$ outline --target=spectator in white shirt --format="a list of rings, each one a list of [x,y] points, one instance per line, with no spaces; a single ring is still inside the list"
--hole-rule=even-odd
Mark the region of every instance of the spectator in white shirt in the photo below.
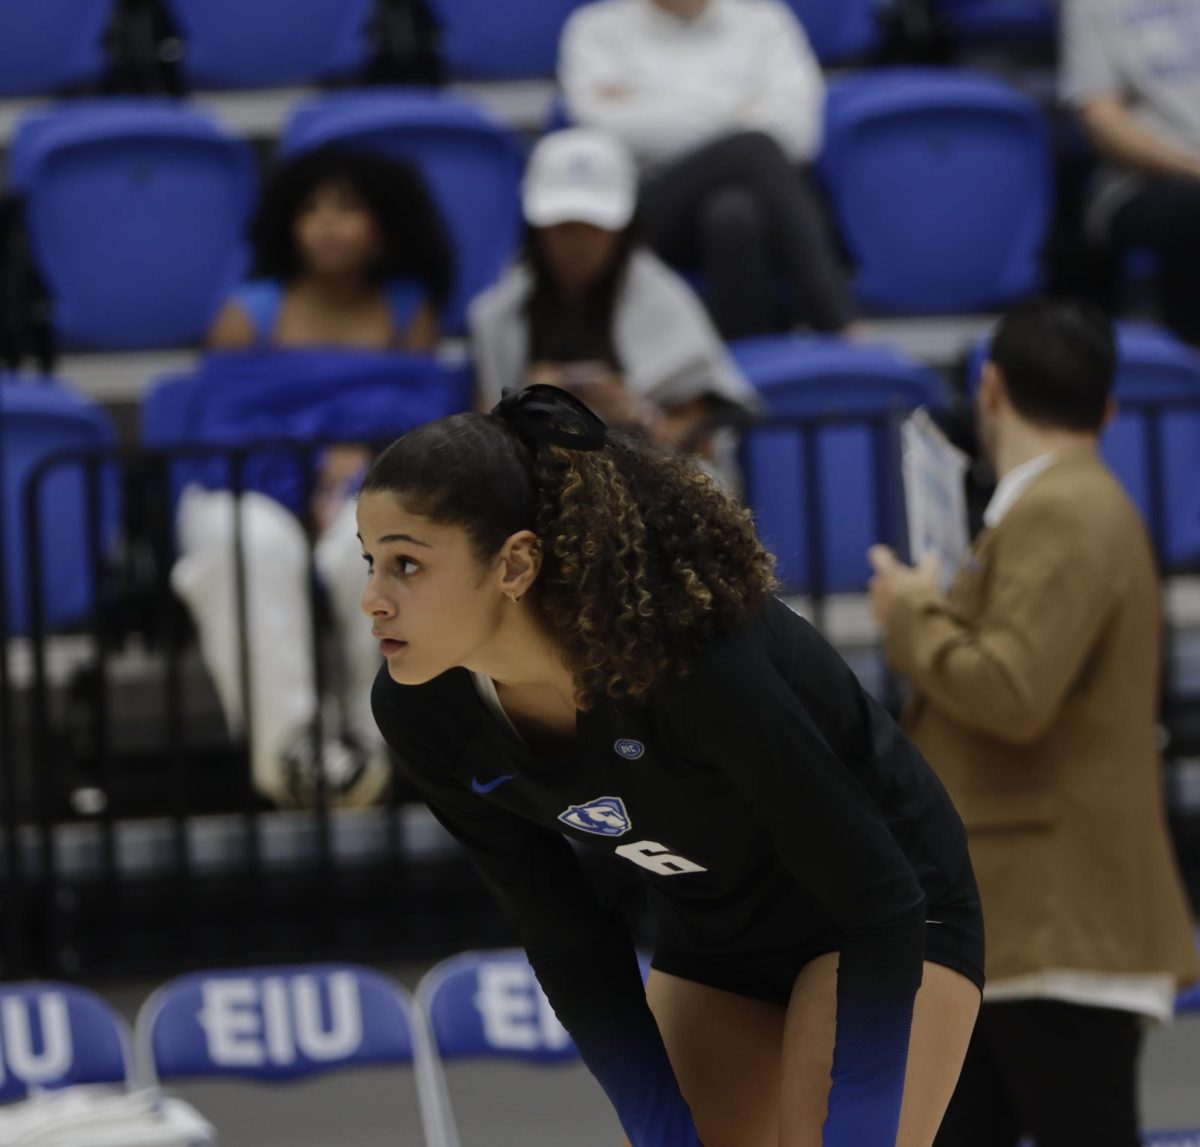
[[[804,323],[820,331],[843,331],[856,320],[847,284],[806,169],[820,148],[824,105],[823,76],[798,21],[780,0],[602,0],[579,9],[567,23],[561,47],[559,76],[573,121],[613,132],[630,147],[642,171],[641,220],[647,240],[671,263],[701,266],[708,278],[710,308],[724,337],[736,338]]]

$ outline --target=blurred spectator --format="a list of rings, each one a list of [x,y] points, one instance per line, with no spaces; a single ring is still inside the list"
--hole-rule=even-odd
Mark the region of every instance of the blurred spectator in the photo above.
[[[531,156],[522,194],[528,236],[524,256],[497,285],[476,300],[469,317],[481,407],[490,409],[505,388],[543,382],[571,389],[611,424],[638,427],[664,443],[711,458],[715,424],[742,421],[757,408],[757,395],[733,364],[705,312],[687,285],[639,242],[634,222],[637,188],[635,167],[617,138],[591,129],[571,129],[544,137]]]
[[[1149,248],[1157,255],[1162,317],[1179,337],[1200,346],[1200,3],[1153,0],[1064,0],[1061,93],[1079,112],[1088,135],[1106,161],[1094,188],[1088,219],[1091,235],[1110,242],[1123,252],[1131,248]]]
[[[219,315],[208,341],[212,349],[333,347],[431,352],[439,340],[439,311],[450,291],[452,260],[441,219],[419,175],[411,167],[374,156],[325,150],[306,154],[282,167],[267,188],[253,228],[259,278],[238,289]],[[263,795],[282,805],[306,804],[314,797],[318,764],[310,728],[321,702],[316,693],[305,526],[272,498],[248,492],[241,500],[250,653],[251,761],[254,782]],[[370,684],[378,668],[379,652],[358,610],[363,570],[357,544],[353,495],[370,459],[365,447],[336,447],[323,452],[311,512],[316,567],[328,599],[341,653],[341,733],[326,740],[319,753],[331,804],[367,804],[383,792],[391,771],[369,708]],[[182,497],[177,524],[181,552],[171,580],[195,618],[204,657],[232,728],[243,727],[231,494],[192,487]]]
[[[884,632],[887,658],[913,685],[904,726],[942,778],[967,828],[988,930],[985,999],[958,1086],[935,1144],[939,1147],[1011,1146],[1027,1134],[1040,1147],[1138,1147],[1137,1066],[1146,1019],[1170,1020],[1177,989],[1200,972],[1189,911],[1165,822],[1158,738],[1161,606],[1155,558],[1138,512],[1097,454],[1098,433],[1109,416],[1117,354],[1112,325],[1097,309],[1067,301],[1037,301],[1015,308],[998,327],[977,396],[980,442],[1000,482],[984,516],[985,527],[947,593],[939,593],[935,562],[905,567],[884,547],[873,548],[872,608]]]
[[[645,236],[662,257],[678,265],[699,265],[707,275],[711,311],[725,339],[733,339],[806,323],[821,331],[844,331],[855,319],[848,288],[805,166],[820,149],[824,104],[823,78],[800,24],[780,0],[601,0],[577,10],[565,27],[560,56],[560,78],[572,118],[580,124],[610,130],[630,147],[644,174],[641,207]]]

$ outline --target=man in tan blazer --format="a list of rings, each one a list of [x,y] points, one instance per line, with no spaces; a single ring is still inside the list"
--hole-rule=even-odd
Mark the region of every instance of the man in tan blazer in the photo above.
[[[999,481],[981,533],[946,596],[939,593],[935,565],[903,566],[886,547],[873,547],[872,609],[885,635],[886,656],[913,686],[904,726],[939,773],[967,826],[988,932],[986,1003],[936,1147],[1011,1147],[1026,1133],[1041,1147],[1137,1147],[1137,1061],[1146,1017],[1167,1020],[1177,987],[1200,975],[1190,915],[1166,830],[1157,743],[1161,645],[1159,583],[1147,533],[1133,505],[1097,454],[1097,437],[1109,414],[1116,353],[1111,323],[1088,305],[1046,300],[1018,306],[998,327],[976,397],[981,446]]]

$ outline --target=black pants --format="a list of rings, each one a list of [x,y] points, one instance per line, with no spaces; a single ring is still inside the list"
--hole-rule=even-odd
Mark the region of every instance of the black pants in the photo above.
[[[1045,1000],[988,1003],[983,1005],[955,1093],[934,1147],[1014,1147],[1023,1134],[1031,1136],[1039,1147],[1138,1147],[1137,1065],[1142,1041],[1142,1018],[1132,1013]]]
[[[840,330],[855,318],[849,291],[820,206],[807,174],[793,167],[775,140],[760,131],[727,136],[688,154],[646,181],[639,200],[646,240],[669,262],[701,266],[709,281],[709,308],[722,335],[729,339],[780,330],[781,311],[778,286],[781,279],[792,298],[784,303],[783,325],[804,321],[821,331]]]
[[[1116,212],[1109,232],[1118,247],[1139,246],[1152,248],[1157,254],[1160,269],[1159,290],[1164,321],[1175,334],[1191,344],[1200,346],[1200,184],[1183,180],[1157,179]]]

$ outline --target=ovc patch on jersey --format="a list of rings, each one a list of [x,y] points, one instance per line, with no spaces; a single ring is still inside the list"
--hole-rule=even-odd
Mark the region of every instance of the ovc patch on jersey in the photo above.
[[[627,760],[636,760],[643,756],[646,748],[642,742],[632,739],[619,739],[614,744],[614,749],[618,755]]]
[[[568,826],[594,834],[613,837],[627,833],[631,827],[631,822],[622,800],[618,797],[605,796],[579,805],[573,805],[559,815],[558,819]]]

